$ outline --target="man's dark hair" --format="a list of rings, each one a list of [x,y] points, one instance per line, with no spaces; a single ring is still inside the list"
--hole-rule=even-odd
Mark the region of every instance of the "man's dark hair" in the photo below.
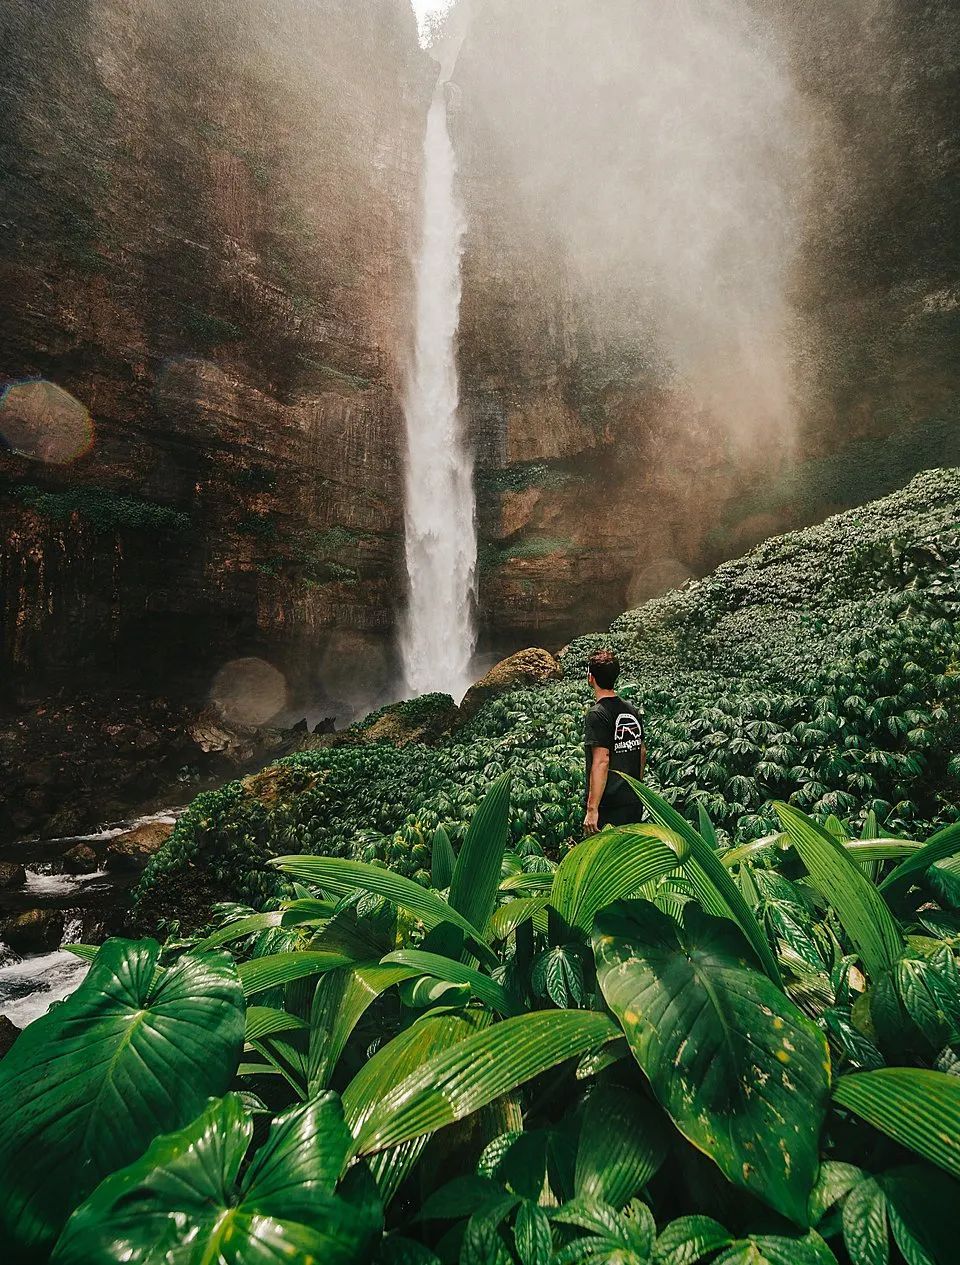
[[[609,649],[601,649],[590,656],[587,669],[601,689],[612,689],[620,672],[620,665],[614,652]]]

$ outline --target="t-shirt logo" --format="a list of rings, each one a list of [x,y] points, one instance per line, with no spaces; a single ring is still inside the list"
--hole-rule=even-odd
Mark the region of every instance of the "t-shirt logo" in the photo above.
[[[617,752],[639,750],[643,743],[643,733],[642,726],[638,718],[630,713],[620,713],[616,718],[614,734],[614,748]]]

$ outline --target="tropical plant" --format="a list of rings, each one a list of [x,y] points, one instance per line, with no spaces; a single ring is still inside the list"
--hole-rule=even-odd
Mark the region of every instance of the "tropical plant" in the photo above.
[[[292,854],[273,861],[291,891],[276,909],[225,908],[220,927],[201,939],[78,947],[93,963],[78,992],[29,1028],[0,1066],[6,1114],[0,1130],[0,1231],[13,1261],[262,1264],[275,1260],[463,1265],[692,1265],[876,1265],[898,1251],[907,1265],[948,1265],[959,1228],[960,1092],[955,888],[930,875],[960,852],[960,830],[951,826],[929,841],[857,837],[836,818],[823,827],[790,804],[776,805],[780,828],[771,837],[730,847],[701,813],[699,830],[649,787],[635,787],[653,821],[606,832],[573,847],[558,866],[524,868],[524,856],[510,850],[510,775],[502,775],[483,798],[458,849],[438,834],[424,883],[361,860]]]

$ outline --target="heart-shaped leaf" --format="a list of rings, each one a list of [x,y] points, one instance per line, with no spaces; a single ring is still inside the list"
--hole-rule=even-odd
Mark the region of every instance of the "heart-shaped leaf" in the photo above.
[[[600,986],[654,1092],[681,1132],[720,1167],[729,1180],[751,1191],[800,1225],[807,1225],[807,1203],[817,1171],[819,1133],[828,1102],[830,1082],[829,1051],[823,1035],[758,967],[747,943],[730,921],[706,915],[692,902],[685,906],[683,930],[648,901],[618,902],[597,916],[594,940]]]
[[[179,1128],[195,1117],[209,1097],[225,1092],[238,1066],[244,1035],[244,1003],[236,968],[226,953],[187,954],[168,970],[158,971],[159,945],[154,941],[109,940],[100,950],[84,981],[70,998],[27,1028],[0,1066],[0,1234],[9,1262],[34,1261],[49,1248],[68,1216],[105,1175],[135,1160],[158,1134]]]
[[[176,1260],[179,1265],[267,1265],[278,1260],[323,1261],[325,1265],[350,1265],[368,1259],[383,1219],[370,1174],[357,1166],[336,1193],[351,1142],[338,1097],[327,1093],[278,1117],[242,1180],[237,1178],[254,1130],[238,1094],[232,1094],[213,1103],[184,1130],[157,1139],[141,1159],[105,1180],[69,1221],[52,1259],[55,1265],[150,1265],[159,1260]]]

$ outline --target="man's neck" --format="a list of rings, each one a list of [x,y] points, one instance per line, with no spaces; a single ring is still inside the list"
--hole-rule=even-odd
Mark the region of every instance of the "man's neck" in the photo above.
[[[617,697],[615,689],[603,689],[598,686],[594,686],[595,699],[598,701],[603,698],[613,698]]]

